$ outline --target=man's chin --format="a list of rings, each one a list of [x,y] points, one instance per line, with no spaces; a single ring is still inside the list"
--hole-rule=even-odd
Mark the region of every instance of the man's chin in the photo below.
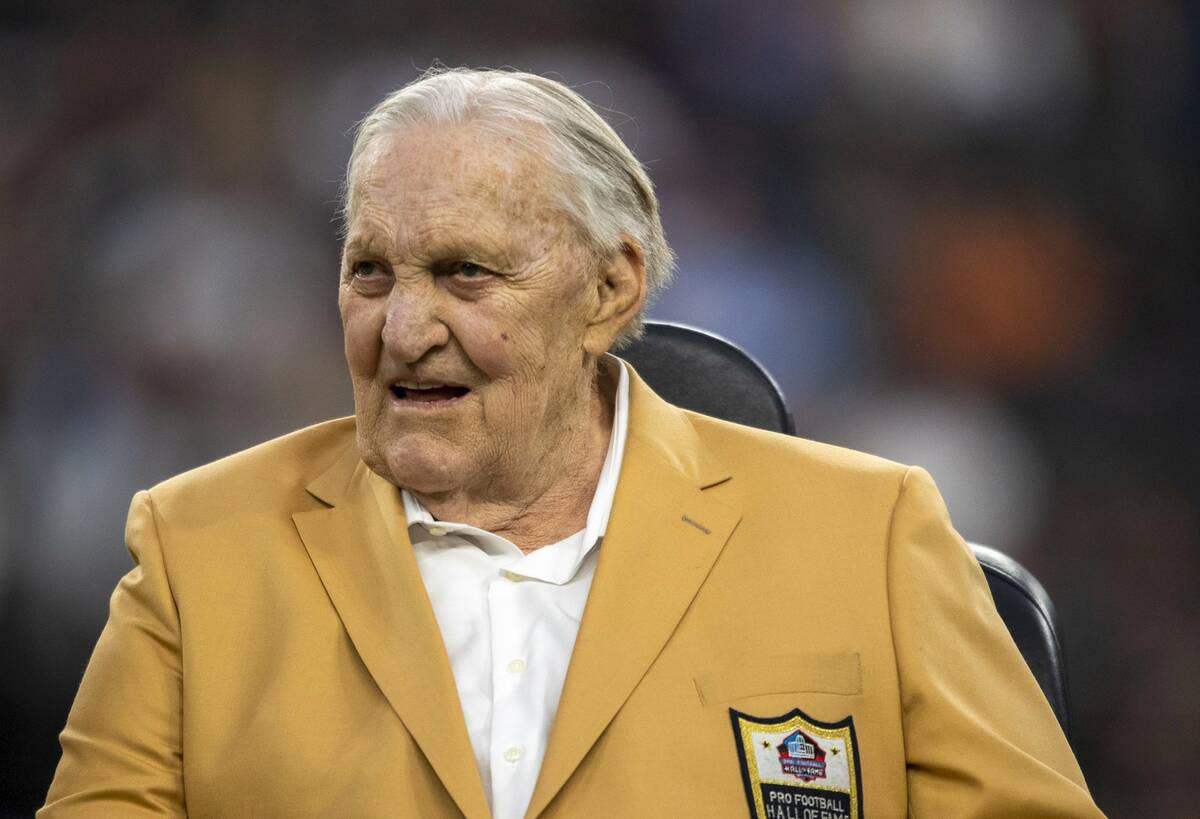
[[[376,446],[370,441],[359,441],[360,456],[368,468],[391,483],[419,494],[432,494],[450,491],[462,485],[464,480],[462,459],[441,441],[441,446],[411,440],[407,435],[406,440],[383,447]]]

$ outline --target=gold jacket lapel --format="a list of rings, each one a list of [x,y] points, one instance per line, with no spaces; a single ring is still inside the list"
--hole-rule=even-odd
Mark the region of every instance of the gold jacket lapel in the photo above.
[[[332,508],[296,513],[293,518],[312,561],[361,659],[464,815],[472,819],[489,815],[477,765],[470,745],[448,657],[412,551],[398,489],[365,468],[352,444],[339,462],[308,486],[309,492]]]
[[[550,803],[635,688],[677,626],[740,518],[740,511],[705,496],[704,490],[727,480],[730,474],[707,453],[683,412],[659,399],[631,370],[629,435],[614,505],[543,764],[527,816],[535,817]]]

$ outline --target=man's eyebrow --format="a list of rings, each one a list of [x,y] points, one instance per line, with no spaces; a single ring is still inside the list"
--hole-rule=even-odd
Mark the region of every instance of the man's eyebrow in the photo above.
[[[372,234],[357,234],[348,238],[343,246],[343,252],[348,253],[374,252],[378,253],[386,251],[386,244],[380,241],[376,235]]]
[[[507,271],[513,271],[523,263],[504,242],[496,237],[465,232],[437,237],[420,249],[419,256],[428,262],[451,260],[474,260]],[[344,256],[370,255],[383,257],[401,252],[376,231],[364,231],[352,235],[344,242],[342,252]],[[408,257],[413,262],[416,258]]]
[[[449,258],[474,258],[509,263],[510,252],[500,244],[484,237],[461,235],[450,236],[430,244],[428,251],[433,255]]]

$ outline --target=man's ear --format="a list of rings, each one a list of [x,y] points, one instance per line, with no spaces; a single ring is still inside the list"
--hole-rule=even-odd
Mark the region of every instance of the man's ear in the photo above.
[[[595,280],[596,296],[584,337],[584,349],[589,354],[598,357],[608,352],[623,328],[637,317],[645,301],[645,257],[640,244],[631,236],[622,236],[622,242],[618,251],[602,264]]]

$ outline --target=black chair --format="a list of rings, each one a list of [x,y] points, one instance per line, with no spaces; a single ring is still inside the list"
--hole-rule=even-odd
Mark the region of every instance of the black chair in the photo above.
[[[647,321],[644,337],[620,351],[620,355],[631,363],[644,380],[665,400],[690,410],[742,424],[785,434],[795,434],[795,423],[778,386],[762,365],[734,344],[714,334],[681,324]],[[969,544],[983,571],[999,613],[1050,704],[1065,734],[1070,739],[1066,677],[1057,616],[1049,595],[1033,575],[1012,558],[989,546]],[[719,378],[722,388],[717,390],[710,387]]]

